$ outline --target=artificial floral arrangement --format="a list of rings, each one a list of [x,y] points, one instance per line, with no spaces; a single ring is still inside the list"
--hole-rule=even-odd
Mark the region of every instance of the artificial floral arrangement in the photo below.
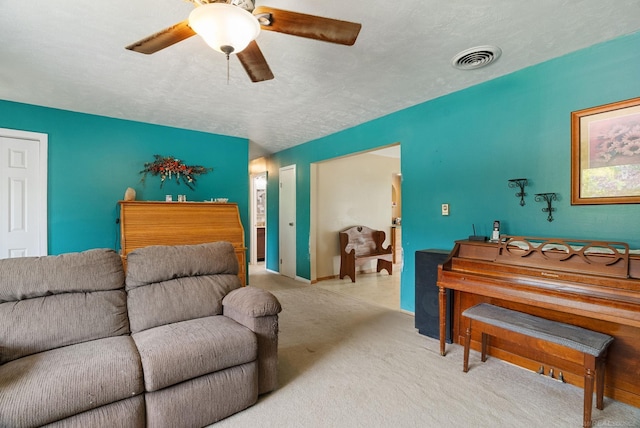
[[[140,181],[144,183],[148,173],[154,176],[160,175],[161,181],[161,189],[167,177],[170,181],[174,177],[178,185],[182,181],[186,186],[193,190],[198,175],[205,174],[213,170],[213,168],[208,168],[198,165],[194,165],[190,166],[183,163],[178,159],[171,156],[164,156],[154,155],[155,160],[144,164],[144,169],[139,172],[144,175]]]

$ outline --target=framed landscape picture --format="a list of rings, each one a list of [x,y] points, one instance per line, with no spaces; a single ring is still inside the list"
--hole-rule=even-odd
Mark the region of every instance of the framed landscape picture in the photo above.
[[[572,134],[571,157],[571,205],[590,204],[611,204],[640,203],[640,97],[622,101],[572,112],[571,117]]]

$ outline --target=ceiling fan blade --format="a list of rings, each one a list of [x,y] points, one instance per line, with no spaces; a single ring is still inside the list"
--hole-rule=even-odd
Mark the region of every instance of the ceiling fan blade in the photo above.
[[[253,82],[259,82],[273,79],[274,76],[266,60],[254,39],[243,51],[237,53],[236,55],[247,73]]]
[[[188,19],[164,29],[150,36],[136,42],[126,47],[126,49],[145,54],[151,54],[163,49],[188,38],[196,34],[194,30],[188,25]]]
[[[261,29],[267,30],[333,43],[341,44],[350,46],[354,44],[361,28],[361,24],[294,12],[261,6],[253,10],[253,14],[259,18],[260,23],[260,14],[270,14],[272,23],[265,25],[261,22]]]

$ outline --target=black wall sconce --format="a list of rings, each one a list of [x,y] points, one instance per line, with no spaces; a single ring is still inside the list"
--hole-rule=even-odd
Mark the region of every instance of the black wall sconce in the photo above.
[[[517,179],[512,179],[508,180],[509,182],[509,188],[519,188],[521,192],[517,193],[516,192],[516,197],[520,197],[520,205],[524,207],[525,203],[524,196],[528,195],[524,192],[524,186],[525,188],[528,184],[528,180],[525,178],[519,178]]]
[[[553,220],[552,212],[556,210],[556,209],[552,207],[552,201],[557,201],[557,193],[542,193],[535,195],[535,199],[538,203],[543,201],[547,203],[547,208],[543,208],[542,211],[549,213],[547,219],[551,223]]]

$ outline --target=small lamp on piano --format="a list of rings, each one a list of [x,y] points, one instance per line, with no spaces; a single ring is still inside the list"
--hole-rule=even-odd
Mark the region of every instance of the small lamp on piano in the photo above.
[[[520,189],[520,193],[516,193],[516,197],[520,197],[520,205],[524,207],[525,203],[524,196],[528,195],[524,192],[524,188],[528,185],[528,179],[524,178],[519,178],[517,179],[510,179],[508,184],[510,188],[516,188],[516,187]]]

